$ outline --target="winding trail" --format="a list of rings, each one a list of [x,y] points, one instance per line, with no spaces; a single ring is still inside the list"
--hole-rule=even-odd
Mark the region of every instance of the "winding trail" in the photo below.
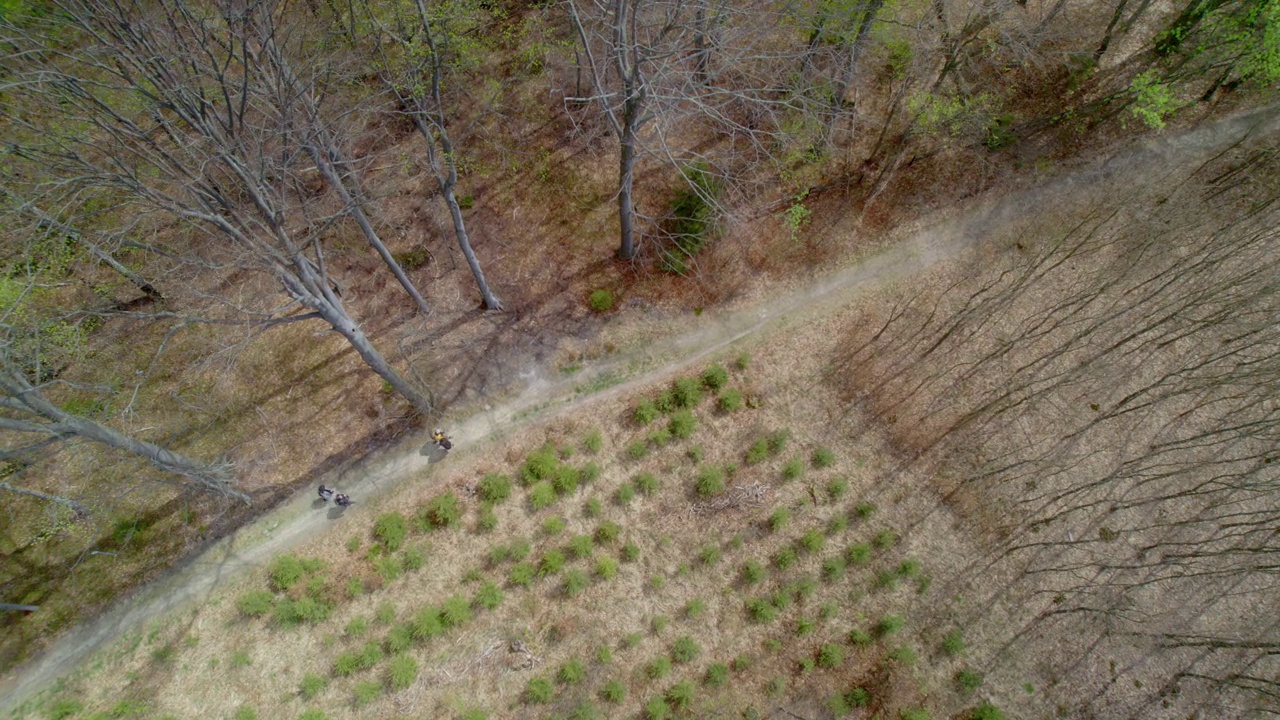
[[[697,318],[693,329],[647,345],[643,350],[610,357],[566,378],[549,368],[534,368],[519,376],[524,389],[494,407],[452,424],[457,452],[476,452],[518,429],[567,412],[584,403],[619,395],[683,370],[743,339],[762,336],[797,316],[813,317],[848,303],[858,295],[914,275],[949,260],[1026,217],[1044,203],[1057,203],[1089,193],[1136,186],[1204,162],[1242,140],[1280,133],[1280,104],[1206,124],[1181,134],[1149,139],[1032,188],[978,200],[971,207],[944,219],[926,219],[897,230],[881,248],[788,294]],[[0,713],[15,719],[59,678],[75,669],[96,651],[148,620],[209,598],[222,584],[325,531],[340,512],[316,512],[311,488],[121,600],[109,610],[59,639],[44,653],[0,679]],[[323,482],[341,487],[360,499],[392,493],[402,483],[425,472],[437,456],[425,435],[406,439]]]

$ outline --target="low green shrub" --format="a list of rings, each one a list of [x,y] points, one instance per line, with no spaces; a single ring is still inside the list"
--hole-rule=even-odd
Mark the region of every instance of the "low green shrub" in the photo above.
[[[866,543],[855,543],[846,548],[845,555],[848,565],[854,566],[858,566],[866,564],[870,558],[872,550],[870,545]]]
[[[392,658],[388,668],[388,685],[394,690],[400,691],[408,688],[416,681],[419,670],[419,663],[412,656],[400,654]]]
[[[796,629],[796,633],[797,637],[803,637],[812,634],[816,629],[816,622],[811,618],[802,617],[797,620]]]
[[[824,559],[822,566],[822,578],[828,582],[836,582],[844,578],[846,567],[846,563],[843,557],[836,556]]]
[[[819,667],[830,669],[840,666],[844,660],[844,650],[841,646],[829,643],[821,646],[818,655],[817,660]]]
[[[683,409],[673,414],[668,425],[668,429],[671,435],[679,439],[686,439],[690,437],[696,429],[697,424],[697,420],[691,410]]]
[[[899,576],[909,578],[919,576],[922,567],[919,560],[908,558],[900,563],[897,567],[896,571]]]
[[[559,496],[566,496],[572,494],[577,491],[581,477],[581,473],[579,469],[569,465],[562,465],[557,473],[552,477],[551,482],[553,488]]]
[[[981,673],[966,668],[958,671],[954,678],[956,688],[962,693],[969,694],[975,691],[983,684],[984,678]]]
[[[952,630],[945,635],[941,642],[941,649],[948,657],[954,657],[962,655],[966,649],[966,645],[961,630],[957,628]]]
[[[420,569],[426,564],[426,548],[421,545],[415,545],[406,549],[403,555],[403,563],[406,570],[413,571]]]
[[[495,504],[500,504],[508,500],[511,495],[511,481],[508,476],[498,473],[488,473],[477,484],[477,493],[484,502]]]
[[[984,702],[969,713],[969,720],[1007,720],[1007,715],[998,707],[988,702]]]
[[[728,668],[724,663],[714,662],[708,666],[703,680],[706,685],[715,687],[723,685],[728,680]]]
[[[609,311],[614,306],[614,297],[612,292],[607,289],[597,289],[592,292],[588,299],[588,304],[592,311],[599,313],[603,313]]]
[[[645,706],[645,720],[667,720],[670,716],[670,709],[665,699],[660,696],[655,696],[648,701]]]
[[[48,720],[64,720],[75,715],[80,713],[84,708],[83,703],[77,699],[64,697],[56,700],[49,707],[46,712]]]
[[[749,367],[750,361],[750,353],[744,352],[739,355],[734,364],[738,371],[744,371]]]
[[[548,576],[557,573],[564,567],[566,560],[564,555],[559,549],[550,549],[544,553],[539,564],[538,574],[541,576]]]
[[[758,464],[765,461],[769,456],[769,441],[765,438],[761,438],[751,445],[746,452],[744,459],[747,465]]]
[[[868,501],[860,501],[854,507],[854,513],[861,519],[868,519],[876,512],[877,508],[876,504]]]
[[[374,619],[378,624],[385,625],[391,624],[395,620],[396,614],[395,607],[390,602],[384,601],[375,609]]]
[[[766,598],[753,598],[747,602],[747,609],[750,619],[754,622],[762,624],[772,622],[776,617],[777,610],[771,600]]]
[[[311,708],[306,710],[300,715],[298,720],[329,720],[328,716],[321,710],[317,708]]]
[[[897,543],[898,539],[897,533],[891,529],[885,529],[878,532],[872,540],[872,544],[878,549],[886,549],[890,548]]]
[[[548,480],[555,475],[559,468],[560,461],[555,449],[552,445],[548,444],[537,449],[527,457],[520,470],[520,480],[523,485],[528,486],[542,480]]]
[[[444,627],[441,621],[439,611],[433,607],[424,607],[414,614],[412,621],[412,634],[415,640],[425,641],[443,633]]]
[[[710,567],[719,563],[721,559],[722,555],[719,545],[709,544],[700,549],[699,554],[699,561],[702,565]]]
[[[565,573],[563,584],[563,588],[565,595],[572,598],[577,596],[588,587],[590,583],[588,578],[582,570],[576,569],[572,569]]]
[[[401,548],[408,533],[408,523],[406,518],[398,512],[390,512],[379,516],[374,525],[373,534],[382,545],[387,552],[394,552]]]
[[[884,615],[877,625],[875,629],[878,636],[884,637],[895,633],[901,630],[905,624],[905,620],[899,615],[894,614]]]
[[[486,580],[477,591],[473,599],[473,603],[476,607],[488,610],[493,610],[499,607],[504,600],[504,594],[494,581]]]
[[[617,504],[624,507],[628,506],[634,498],[636,491],[634,486],[630,483],[624,483],[618,487],[614,494],[614,499]]]
[[[777,533],[786,527],[790,520],[791,514],[789,510],[785,508],[777,508],[770,516],[768,523],[771,532]]]
[[[429,501],[425,509],[425,516],[432,527],[438,529],[446,529],[454,526],[461,520],[461,510],[456,496],[450,491],[436,497]]]
[[[536,574],[536,570],[532,565],[522,562],[513,566],[509,572],[507,580],[510,585],[517,587],[526,587],[531,584]]]
[[[594,546],[593,540],[591,536],[583,534],[574,536],[568,542],[567,547],[569,554],[576,559],[583,559],[591,556]]]
[[[586,450],[593,454],[599,453],[603,446],[603,440],[602,435],[599,430],[593,430],[583,439],[583,445]]]
[[[609,520],[605,520],[598,525],[594,532],[594,536],[595,542],[603,546],[612,543],[620,537],[622,529],[618,523]]]
[[[908,708],[899,711],[900,720],[931,720],[931,716],[927,709],[923,708]]]
[[[606,701],[615,704],[620,704],[625,701],[626,695],[626,687],[620,680],[612,679],[605,683],[601,690],[600,696]]]
[[[848,633],[847,639],[850,644],[856,647],[865,647],[869,645],[873,642],[873,637],[870,633],[863,629],[855,628]]]
[[[686,377],[675,380],[672,390],[676,407],[682,409],[692,409],[699,403],[702,397],[702,384],[698,379]]]
[[[575,658],[570,660],[559,668],[556,677],[559,682],[566,685],[574,685],[578,684],[585,678],[586,670],[583,664]]]
[[[815,529],[810,529],[797,540],[797,546],[802,550],[809,553],[816,553],[820,551],[825,540],[825,538],[822,533]]]
[[[287,591],[303,578],[305,571],[302,561],[293,554],[286,554],[275,558],[272,563],[269,572],[272,586],[279,591]]]
[[[911,668],[915,666],[918,660],[918,656],[912,648],[904,645],[893,648],[887,655],[888,661],[906,668]]]
[[[722,366],[717,364],[706,369],[702,374],[702,380],[705,387],[710,390],[718,390],[727,384],[729,378],[728,371]]]
[[[591,497],[584,503],[583,510],[583,516],[587,518],[596,518],[602,513],[603,509],[601,501],[595,497]]]
[[[630,458],[638,460],[644,457],[649,452],[649,443],[644,439],[637,439],[626,446],[626,453]]]
[[[440,618],[443,626],[447,628],[454,628],[466,624],[471,618],[471,604],[463,596],[455,594],[446,599],[442,604],[440,610]]]
[[[803,477],[805,470],[805,463],[799,458],[793,458],[784,465],[782,472],[783,479],[786,481],[793,481]]]
[[[493,531],[497,527],[499,520],[492,506],[485,502],[477,510],[476,531],[480,533],[488,533]]]
[[[554,688],[550,680],[542,677],[533,677],[527,683],[524,692],[524,701],[529,704],[544,704],[550,702],[554,695]]]
[[[671,660],[665,656],[657,657],[647,665],[645,671],[647,676],[651,679],[660,679],[667,676],[670,673],[672,665]]]
[[[693,661],[701,652],[701,648],[692,637],[686,635],[679,638],[673,643],[672,650],[672,657],[676,663],[687,663]]]
[[[871,697],[870,692],[861,687],[854,687],[843,695],[845,699],[851,707],[856,708],[866,707],[870,703]]]
[[[634,562],[640,557],[640,551],[637,545],[633,542],[629,541],[622,546],[621,553],[621,559],[625,562]]]
[[[528,499],[531,507],[535,510],[540,510],[550,506],[556,501],[557,497],[555,490],[551,483],[547,481],[538,481],[529,488],[528,495]]]
[[[711,465],[705,465],[699,471],[695,486],[698,497],[709,498],[720,494],[725,490],[724,471],[719,466]]]
[[[642,494],[648,496],[652,496],[657,493],[660,487],[660,481],[651,473],[642,473],[635,478],[634,483],[638,491]]]
[[[798,557],[796,551],[791,547],[784,547],[775,553],[772,560],[775,567],[779,570],[784,571],[796,563]]]
[[[743,564],[742,573],[743,581],[747,584],[755,584],[762,580],[765,576],[765,569],[759,561],[755,560],[750,560]]]
[[[825,447],[819,447],[813,451],[811,458],[813,466],[818,469],[825,469],[834,465],[836,461],[835,453]]]
[[[541,525],[542,532],[549,536],[553,536],[559,534],[566,528],[567,524],[563,518],[559,517],[551,517],[545,519]]]
[[[314,673],[305,674],[300,683],[300,694],[303,699],[309,700],[313,698],[317,695],[324,689],[326,682],[324,678]]]
[[[670,442],[673,436],[670,430],[669,426],[663,426],[649,433],[647,437],[648,442],[655,447],[659,448],[663,447]]]
[[[605,555],[597,558],[594,569],[594,574],[602,580],[607,580],[612,579],[616,575],[618,567],[618,561],[612,557]]]
[[[403,559],[399,556],[382,556],[375,559],[373,563],[375,570],[385,583],[389,583],[393,582],[403,575],[404,569]]]
[[[741,409],[744,404],[744,398],[742,392],[734,388],[726,388],[719,393],[717,403],[720,410],[725,413],[731,413]]]
[[[836,501],[840,499],[847,493],[849,486],[847,479],[841,478],[835,478],[828,481],[826,487],[827,493],[832,500]]]
[[[751,667],[752,662],[750,657],[744,654],[740,654],[734,658],[731,664],[731,667],[734,672],[743,672],[747,670]]]
[[[828,535],[836,535],[845,531],[848,526],[848,518],[842,514],[833,515],[828,521],[825,530]]]
[[[390,630],[384,640],[385,649],[388,654],[393,656],[404,652],[412,646],[414,625],[413,623],[409,622],[397,626]]]
[[[705,602],[698,598],[694,598],[687,603],[684,610],[685,616],[691,619],[695,619],[700,616],[705,612],[706,608]]]
[[[237,601],[237,608],[242,615],[253,617],[263,616],[271,612],[275,595],[267,590],[252,590],[241,595]]]
[[[681,711],[689,709],[693,703],[696,693],[693,683],[688,680],[683,680],[670,687],[666,694],[666,698],[672,707]]]

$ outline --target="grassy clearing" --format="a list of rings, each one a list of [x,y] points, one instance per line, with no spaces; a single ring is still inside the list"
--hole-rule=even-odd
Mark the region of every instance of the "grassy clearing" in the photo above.
[[[785,408],[761,404],[726,414],[712,392],[728,385],[750,386],[755,367],[766,373],[770,359],[757,357],[748,371],[715,367],[609,406],[554,433],[531,431],[512,441],[504,461],[477,460],[349,517],[343,529],[275,562],[185,618],[156,628],[154,641],[123,652],[66,691],[62,700],[83,704],[86,713],[110,712],[120,698],[144,694],[152,699],[149,712],[187,716],[201,707],[250,708],[261,717],[387,718],[409,697],[434,716],[513,716],[534,710],[576,717],[691,715],[724,709],[750,714],[774,702],[833,697],[897,710],[885,683],[919,684],[933,672],[947,688],[938,705],[957,708],[967,694],[950,665],[933,666],[923,625],[910,621],[927,595],[876,589],[880,574],[911,581],[934,563],[897,534],[893,502],[877,496],[871,512],[848,448],[826,451]],[[481,513],[493,516],[491,529],[462,521]],[[799,459],[803,472],[788,480],[786,469]],[[196,632],[202,640],[195,647],[176,642]],[[655,425],[670,431],[660,443],[651,436]],[[642,424],[637,409],[651,407],[655,415]],[[243,652],[253,667],[235,663],[233,652]],[[175,646],[160,663],[156,647]]]

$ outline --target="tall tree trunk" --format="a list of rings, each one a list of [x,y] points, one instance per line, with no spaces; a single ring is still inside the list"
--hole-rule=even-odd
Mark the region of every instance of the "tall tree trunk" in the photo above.
[[[629,113],[624,125],[624,132],[620,145],[619,187],[618,192],[618,205],[620,228],[620,240],[619,257],[624,260],[633,260],[636,253],[634,238],[634,211],[632,194],[636,156],[635,151],[636,136],[634,122]]]
[[[452,184],[444,188],[444,198],[450,212],[454,226],[456,238],[484,300],[485,307],[490,310],[503,310],[502,303],[490,289],[478,260],[472,248],[460,207],[455,196]]]
[[[1129,0],[1119,0],[1115,10],[1109,23],[1104,32],[1103,37],[1093,54],[1093,60],[1096,65],[1107,50],[1113,37],[1113,33],[1116,26],[1122,17]]]
[[[6,368],[0,375],[0,388],[6,396],[1,404],[11,409],[24,411],[43,419],[48,423],[36,423],[0,417],[0,428],[15,431],[59,435],[72,435],[97,442],[141,457],[160,469],[185,477],[200,487],[234,497],[248,503],[251,499],[246,495],[229,487],[235,480],[227,468],[211,466],[155,444],[129,436],[98,422],[66,412],[46,399],[38,388],[34,387],[22,373],[13,368]]]
[[[842,74],[837,84],[833,99],[833,107],[838,108],[843,106],[845,96],[853,81],[858,61],[866,39],[877,15],[883,6],[886,0],[870,0],[864,12],[858,30],[852,43],[849,48],[849,56]]]
[[[430,313],[430,308],[422,296],[376,232],[359,202],[354,198],[332,164],[332,159],[337,157],[336,151],[329,147],[323,152],[314,143],[307,145],[307,150],[328,184],[333,188],[349,211],[369,243],[373,247],[414,302],[420,312],[425,315]]]

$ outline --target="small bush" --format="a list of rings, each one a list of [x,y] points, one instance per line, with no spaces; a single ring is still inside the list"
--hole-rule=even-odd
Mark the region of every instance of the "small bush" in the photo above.
[[[639,557],[640,551],[637,545],[633,542],[626,542],[621,550],[621,557],[624,562],[635,562]]]
[[[657,410],[665,415],[675,411],[678,407],[674,393],[670,390],[665,390],[658,397],[654,399],[654,404]]]
[[[660,696],[655,696],[646,703],[645,710],[645,716],[646,720],[667,720],[670,716],[670,709],[665,699]]]
[[[714,662],[709,665],[704,676],[704,683],[709,686],[721,686],[728,680],[728,668],[724,663]]]
[[[306,710],[299,716],[299,720],[329,720],[328,716],[321,710],[317,708],[311,708]]]
[[[673,394],[676,406],[682,409],[690,409],[696,406],[700,401],[702,397],[702,388],[701,384],[696,378],[678,378],[673,385]]]
[[[480,533],[488,533],[493,531],[498,525],[498,518],[491,505],[484,503],[478,510],[476,525],[476,531]]]
[[[921,569],[921,562],[915,559],[906,559],[899,564],[896,571],[899,576],[908,578],[918,576]]]
[[[692,637],[686,635],[677,639],[673,645],[672,650],[672,658],[679,663],[688,663],[695,659],[700,654],[701,649]]]
[[[592,536],[585,535],[577,535],[569,539],[567,547],[570,555],[577,559],[581,559],[589,557],[592,553],[594,546]]]
[[[591,497],[584,503],[583,510],[583,516],[587,518],[593,518],[597,517],[602,513],[603,509],[601,501],[595,497]]]
[[[334,661],[333,673],[337,676],[342,677],[350,676],[360,669],[361,663],[359,653],[348,651],[340,654]]]
[[[848,480],[841,478],[835,478],[827,482],[826,490],[828,494],[833,501],[839,500],[847,493],[849,486]]]
[[[524,699],[526,703],[533,704],[543,704],[549,702],[554,695],[554,688],[552,684],[548,679],[541,677],[533,677],[527,682],[524,694]]]
[[[504,595],[501,589],[493,582],[486,580],[477,591],[473,599],[473,604],[477,607],[487,610],[493,610],[500,606],[504,600]]]
[[[931,720],[931,717],[927,709],[921,708],[900,709],[899,716],[901,720]]]
[[[270,592],[265,590],[254,590],[241,595],[237,601],[237,607],[242,616],[257,617],[268,614],[272,609],[273,600],[275,596]]]
[[[837,613],[837,605],[829,602],[822,605],[819,610],[819,617],[823,622],[828,621],[835,617]]]
[[[697,494],[701,497],[708,498],[721,494],[725,490],[724,473],[720,467],[713,465],[706,465],[700,469],[695,486]]]
[[[815,468],[822,469],[828,468],[834,465],[836,461],[835,454],[829,449],[825,447],[819,447],[813,451],[811,458],[812,463]]]
[[[439,611],[431,607],[424,607],[415,614],[411,622],[411,634],[415,640],[424,641],[434,637],[442,633],[444,628]]]
[[[670,673],[672,665],[670,659],[664,656],[655,659],[646,666],[646,675],[652,679],[661,679]]]
[[[599,453],[603,446],[603,439],[599,430],[593,430],[583,439],[583,445],[586,450],[593,454]]]
[[[891,614],[883,617],[876,626],[876,635],[883,637],[893,634],[901,630],[905,624],[905,620],[899,615]]]
[[[747,610],[751,620],[754,622],[762,624],[772,622],[776,617],[777,610],[772,602],[767,598],[754,598],[747,602]]]
[[[825,705],[828,711],[836,718],[842,718],[851,712],[852,708],[848,703],[843,694],[835,694],[827,698]]]
[[[867,563],[871,555],[872,549],[870,545],[865,543],[857,543],[851,545],[846,549],[845,556],[848,564],[854,566],[859,566]]]
[[[786,463],[783,468],[782,473],[784,480],[789,481],[797,480],[803,476],[805,472],[805,463],[799,458],[793,458]]]
[[[722,556],[720,548],[716,545],[710,544],[703,547],[699,552],[699,560],[701,564],[708,567],[713,566],[719,563]]]
[[[597,558],[595,565],[594,572],[596,576],[603,580],[609,580],[616,576],[618,565],[618,561],[608,555]]]
[[[651,473],[642,473],[635,478],[634,482],[638,491],[642,494],[648,496],[652,496],[657,493],[660,487],[660,481]]]
[[[651,629],[655,634],[659,634],[670,624],[670,618],[664,615],[657,615],[651,619]]]
[[[718,390],[727,384],[729,375],[727,370],[722,365],[713,365],[703,372],[702,376],[702,380],[705,387],[710,390]]]
[[[585,677],[586,671],[582,663],[576,659],[572,659],[560,667],[557,673],[557,680],[563,684],[568,685],[575,685],[581,682]]]
[[[53,702],[47,711],[47,716],[49,720],[64,720],[81,712],[84,708],[83,703],[73,698],[60,698]]]
[[[386,584],[393,582],[403,574],[404,570],[404,566],[403,559],[398,556],[384,556],[374,559],[374,569]]]
[[[393,657],[388,668],[388,683],[391,688],[398,691],[407,689],[416,681],[419,670],[418,662],[411,656],[401,654]]]
[[[567,720],[604,720],[601,712],[597,706],[589,700],[582,700],[570,713]]]
[[[550,506],[556,501],[557,497],[555,490],[551,483],[547,481],[538,481],[529,488],[528,495],[530,506],[535,510],[540,510]]]
[[[606,701],[615,704],[620,704],[625,701],[626,695],[626,686],[618,680],[613,679],[606,682],[601,691],[601,697]]]
[[[452,492],[447,492],[434,498],[428,503],[424,513],[427,520],[433,528],[444,529],[455,526],[461,520],[461,512],[457,498]]]
[[[784,529],[789,522],[791,517],[790,511],[785,508],[777,508],[770,516],[768,523],[771,532],[777,533]]]
[[[556,549],[550,549],[544,553],[539,564],[538,574],[541,576],[548,576],[557,573],[564,567],[566,560],[564,554],[560,551]]]
[[[743,565],[742,572],[742,577],[745,583],[749,584],[753,584],[757,583],[763,579],[765,575],[765,569],[761,563],[755,560],[749,560]]]
[[[636,491],[634,486],[630,483],[624,483],[615,491],[614,498],[615,502],[619,505],[625,507],[631,503],[635,496]]]
[[[403,563],[406,570],[413,571],[420,569],[426,564],[426,549],[421,545],[415,545],[406,549],[403,555]]]
[[[837,667],[843,663],[844,659],[844,650],[841,646],[834,644],[824,644],[819,651],[817,660],[819,667],[829,669]]]
[[[864,688],[860,687],[856,687],[844,694],[846,702],[853,708],[860,708],[865,707],[870,703],[871,697],[870,693]]]
[[[692,704],[696,694],[694,686],[689,680],[683,680],[670,687],[666,694],[666,698],[673,708],[680,710],[687,710]]]
[[[495,504],[499,504],[506,501],[511,496],[511,481],[508,476],[497,473],[488,473],[477,483],[477,493],[484,502]]]
[[[874,503],[867,501],[861,501],[854,506],[854,513],[861,519],[868,519],[876,512],[877,507]]]
[[[705,602],[696,598],[689,601],[686,605],[684,613],[687,617],[693,619],[699,617],[705,612],[706,608]]]
[[[551,480],[552,486],[558,495],[563,496],[570,495],[577,491],[581,477],[581,471],[573,466],[567,465],[563,465]]]
[[[563,583],[563,589],[567,597],[575,597],[589,586],[589,579],[583,571],[577,569],[573,569],[568,571],[565,575]]]
[[[596,289],[590,295],[588,301],[589,306],[595,313],[603,313],[609,311],[614,306],[614,297],[612,292],[607,289]]]
[[[856,647],[865,647],[869,645],[873,642],[873,638],[871,634],[865,630],[856,628],[849,632],[847,639],[850,644]]]
[[[310,700],[320,693],[326,685],[325,679],[318,675],[311,673],[307,673],[303,678],[300,684],[300,695],[305,699]]]
[[[967,694],[971,693],[978,689],[983,683],[984,678],[981,673],[968,669],[962,669],[956,673],[954,680],[957,689],[961,692]]]
[[[440,618],[443,626],[447,628],[458,627],[468,622],[471,618],[471,605],[465,598],[460,595],[455,594],[446,599],[441,605]]]
[[[634,422],[638,425],[642,427],[646,426],[653,422],[660,414],[653,402],[647,399],[642,399],[638,403],[632,415]]]
[[[903,645],[892,649],[887,656],[888,660],[896,664],[910,669],[916,665],[918,658],[914,650],[911,647]]]
[[[269,572],[272,586],[279,591],[287,591],[304,576],[305,570],[301,560],[293,554],[287,554],[274,558]]]
[[[508,583],[513,586],[520,587],[526,587],[530,585],[536,574],[536,570],[531,564],[521,562],[512,567],[508,574]]]
[[[1007,720],[1007,715],[998,707],[988,702],[984,702],[969,713],[970,720]]]
[[[750,361],[750,354],[745,352],[736,359],[734,364],[738,371],[744,371],[749,367]]]
[[[890,529],[885,529],[877,533],[873,539],[872,542],[875,547],[882,550],[890,548],[897,543],[898,539],[896,532]]]
[[[394,606],[389,602],[383,602],[375,609],[375,621],[382,625],[387,625],[395,621],[396,614]]]
[[[717,401],[718,406],[721,411],[725,413],[731,413],[742,408],[744,401],[741,391],[733,388],[726,388],[720,392]]]
[[[899,578],[896,572],[889,569],[885,569],[878,572],[875,587],[880,589],[889,590],[896,589]]]
[[[826,526],[826,533],[829,535],[835,535],[844,532],[848,526],[848,520],[846,516],[842,514],[837,514],[829,519]]]
[[[530,454],[521,467],[520,478],[523,485],[528,486],[542,480],[548,480],[554,476],[560,466],[560,462],[554,447],[548,444],[541,447]]]
[[[671,418],[669,422],[668,428],[671,435],[679,439],[687,439],[692,435],[697,426],[697,422],[696,418],[692,412],[688,410],[679,410]]]
[[[634,632],[623,637],[621,643],[624,648],[635,648],[643,639],[643,634],[638,632]]]
[[[842,579],[845,575],[846,565],[844,558],[838,556],[825,559],[822,564],[822,576],[825,581],[830,582],[836,582]]]
[[[812,634],[816,629],[816,624],[814,620],[810,618],[803,618],[803,617],[797,620],[796,631],[797,637],[803,637]]]
[[[769,456],[769,444],[767,439],[762,438],[758,440],[750,446],[745,455],[744,460],[747,464],[758,464],[765,461]]]
[[[458,720],[488,720],[488,715],[483,709],[477,708],[469,708],[461,713]]]
[[[408,523],[405,517],[400,513],[393,512],[380,515],[375,524],[373,530],[374,535],[383,546],[387,552],[394,552],[402,546],[408,533]]]
[[[648,442],[644,439],[637,439],[630,443],[626,448],[626,454],[631,458],[637,460],[641,459],[648,453],[649,447]]]
[[[778,698],[782,696],[786,688],[786,682],[784,678],[780,677],[774,677],[766,686],[766,691],[771,697]]]
[[[542,532],[547,535],[552,536],[559,534],[566,528],[567,524],[563,518],[557,517],[552,517],[544,520],[541,525]]]
[[[612,661],[612,653],[610,649],[607,645],[602,645],[597,648],[595,661],[599,665],[610,664]]]
[[[957,628],[946,634],[942,640],[941,645],[942,650],[948,657],[955,657],[963,654],[966,648],[961,630]]]
[[[773,557],[773,563],[776,568],[783,571],[794,565],[798,558],[795,550],[790,547],[786,547],[779,550]]]
[[[599,524],[595,530],[594,535],[595,542],[601,545],[607,545],[612,543],[620,536],[622,528],[617,522],[606,520]]]
[[[820,551],[825,539],[822,533],[816,530],[812,529],[801,536],[797,541],[797,546],[806,552],[811,553],[816,553]]]

